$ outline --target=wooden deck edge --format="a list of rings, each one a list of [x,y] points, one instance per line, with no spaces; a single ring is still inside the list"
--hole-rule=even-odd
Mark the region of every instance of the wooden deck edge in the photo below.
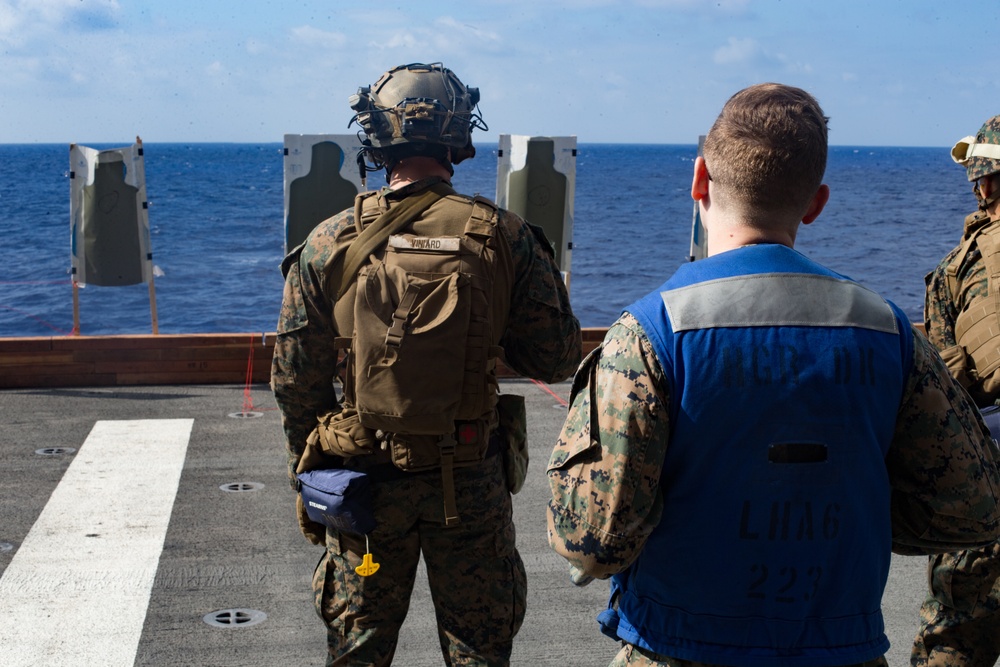
[[[0,388],[53,388],[95,386],[175,385],[268,383],[275,340],[274,332],[242,333],[0,338]],[[583,329],[584,354],[600,344],[606,329]],[[498,375],[505,378],[516,377],[515,373],[501,364]]]

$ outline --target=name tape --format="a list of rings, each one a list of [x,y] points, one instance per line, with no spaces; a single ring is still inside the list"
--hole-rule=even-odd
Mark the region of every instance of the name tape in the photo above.
[[[396,235],[390,235],[388,243],[389,247],[406,250],[444,252],[457,252],[460,248],[460,239],[456,237],[419,237]]]

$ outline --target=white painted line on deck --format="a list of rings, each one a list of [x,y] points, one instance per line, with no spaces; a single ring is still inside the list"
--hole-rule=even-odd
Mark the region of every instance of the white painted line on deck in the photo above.
[[[93,665],[130,667],[134,663],[151,592],[191,434],[193,419],[97,422],[0,579],[0,665],[24,667],[31,666]]]

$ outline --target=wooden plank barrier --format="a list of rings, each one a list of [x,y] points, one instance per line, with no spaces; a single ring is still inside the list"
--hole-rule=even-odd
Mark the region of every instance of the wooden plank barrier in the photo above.
[[[276,334],[272,333],[246,333],[40,337],[24,338],[0,338],[0,388],[166,385],[247,384],[249,367],[251,383],[268,383]],[[588,352],[601,343],[605,329],[583,329],[584,351]],[[508,368],[500,367],[501,377],[516,376]]]
[[[247,384],[249,367],[251,384],[268,384],[275,339],[275,333],[255,333],[39,337],[35,338],[0,338],[0,388],[167,385]],[[606,332],[605,328],[584,328],[582,334],[584,355],[601,344]],[[516,377],[515,373],[501,364],[498,374],[502,377]],[[917,326],[922,333],[922,323]]]

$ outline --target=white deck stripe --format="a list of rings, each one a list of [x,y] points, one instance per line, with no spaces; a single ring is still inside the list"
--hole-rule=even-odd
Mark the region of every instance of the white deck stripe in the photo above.
[[[74,665],[133,666],[193,424],[192,419],[97,422],[0,579],[0,665]]]

